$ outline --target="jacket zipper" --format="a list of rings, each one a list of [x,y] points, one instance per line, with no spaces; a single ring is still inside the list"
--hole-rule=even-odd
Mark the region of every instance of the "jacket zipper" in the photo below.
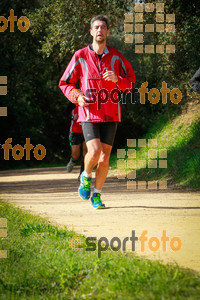
[[[100,63],[98,55],[96,53],[97,65],[99,70],[100,76],[101,78],[101,69],[99,63]]]
[[[101,88],[102,90],[102,74],[100,65],[100,61],[98,56],[96,53],[97,64],[100,75],[101,80],[100,78],[101,86],[100,90]],[[101,111],[102,111],[102,110],[101,109]],[[102,113],[103,115],[103,112]]]

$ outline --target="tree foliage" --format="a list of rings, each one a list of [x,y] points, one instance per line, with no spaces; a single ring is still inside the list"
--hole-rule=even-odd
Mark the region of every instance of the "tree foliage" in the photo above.
[[[43,144],[47,150],[47,155],[43,162],[52,162],[65,161],[69,155],[70,151],[67,139],[69,125],[66,120],[65,111],[67,100],[58,88],[59,80],[75,50],[84,47],[92,41],[89,31],[90,27],[90,20],[95,14],[106,13],[110,19],[111,36],[108,44],[118,49],[131,63],[136,74],[136,87],[139,88],[144,81],[148,81],[150,88],[155,87],[160,90],[162,81],[166,80],[169,88],[178,87],[185,94],[190,88],[188,82],[200,64],[200,30],[199,25],[200,1],[165,0],[165,9],[167,13],[176,13],[176,33],[170,37],[164,33],[147,36],[147,40],[157,43],[165,43],[169,37],[176,46],[176,54],[135,54],[134,44],[124,44],[124,12],[134,12],[133,1],[111,0],[77,0],[73,1],[65,0],[37,0],[33,1],[27,0],[1,0],[0,7],[0,15],[8,18],[10,9],[14,9],[15,14],[18,18],[23,15],[28,17],[31,25],[29,30],[24,33],[19,31],[15,21],[15,31],[10,33],[9,28],[4,32],[0,32],[0,76],[8,76],[8,96],[0,96],[1,106],[8,106],[8,117],[0,117],[1,137],[0,143],[3,144],[8,137],[13,137],[13,145],[17,144],[24,145],[27,137],[30,137],[33,144]],[[165,110],[175,110],[175,105],[168,103],[165,107],[160,103],[154,106],[147,101],[147,105],[141,105],[138,100],[133,105],[130,100],[122,106],[123,120],[118,129],[118,134],[116,138],[115,148],[121,146],[127,138],[142,136],[147,130],[150,123]],[[3,161],[1,151],[1,161],[7,168],[8,162]],[[8,163],[12,166],[18,163],[12,160]],[[151,20],[151,16],[146,16],[146,21]],[[24,161],[25,164],[30,164],[30,162]]]

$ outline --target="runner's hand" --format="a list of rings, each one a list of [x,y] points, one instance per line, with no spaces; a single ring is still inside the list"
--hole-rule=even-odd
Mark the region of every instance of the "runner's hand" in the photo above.
[[[111,81],[115,83],[118,81],[118,77],[115,75],[113,71],[110,71],[106,70],[106,71],[103,75],[104,80],[109,81]]]
[[[89,104],[90,99],[84,96],[80,95],[79,94],[78,100],[77,98],[79,106],[84,107],[84,106],[88,106]]]

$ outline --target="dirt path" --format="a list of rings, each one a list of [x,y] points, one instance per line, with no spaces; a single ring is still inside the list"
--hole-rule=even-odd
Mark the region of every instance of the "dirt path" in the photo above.
[[[58,224],[67,225],[68,229],[73,229],[77,232],[86,236],[101,237],[106,237],[109,241],[114,237],[118,237],[123,241],[125,237],[131,237],[133,229],[135,231],[135,235],[139,237],[145,229],[148,231],[146,235],[148,239],[145,243],[144,252],[141,252],[141,242],[136,240],[135,247],[135,253],[138,255],[144,255],[151,259],[160,259],[164,262],[175,262],[184,267],[193,269],[200,272],[200,192],[186,192],[178,190],[148,191],[130,191],[126,189],[126,184],[123,180],[119,180],[110,173],[103,190],[102,199],[108,209],[102,210],[94,210],[90,205],[90,201],[84,201],[80,199],[77,193],[78,185],[78,168],[75,168],[74,173],[68,174],[65,168],[60,167],[58,168],[30,169],[26,170],[0,171],[0,198],[39,215],[45,217],[50,217],[50,220]],[[171,249],[170,242],[173,237],[179,237],[182,243],[181,249],[175,252]],[[157,244],[149,243],[149,239],[156,236],[160,243],[159,249],[155,252],[149,249]],[[164,229],[169,239],[166,243],[167,247],[165,252],[163,251],[161,238]],[[126,244],[126,250],[131,250],[132,244],[130,240]],[[179,244],[171,242],[172,246],[176,246]]]

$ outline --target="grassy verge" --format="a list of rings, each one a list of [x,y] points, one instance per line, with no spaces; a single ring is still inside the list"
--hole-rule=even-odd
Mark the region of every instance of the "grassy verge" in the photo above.
[[[200,276],[188,270],[182,270],[177,266],[163,265],[159,262],[153,262],[149,260],[139,259],[132,254],[123,255],[118,252],[106,251],[102,255],[99,259],[96,252],[86,252],[83,246],[83,251],[73,251],[69,247],[69,242],[73,236],[77,236],[74,232],[59,228],[51,225],[45,220],[0,201],[0,218],[7,218],[8,236],[0,240],[0,249],[8,249],[8,258],[0,259],[0,299],[9,299],[197,299],[200,293]]]
[[[180,115],[162,115],[150,126],[147,134],[141,138],[146,140],[151,139],[157,139],[157,147],[149,147],[141,148],[137,147],[137,160],[146,160],[146,168],[137,168],[137,180],[150,180],[167,179],[170,184],[170,182],[179,186],[193,188],[200,188],[200,174],[199,170],[200,160],[200,143],[199,139],[200,133],[200,106],[199,104],[185,111]],[[167,160],[167,168],[159,168],[160,152],[158,151],[163,149],[167,149],[167,158],[163,160]],[[113,153],[111,158],[110,163],[112,169],[117,168],[117,154]],[[157,161],[157,168],[148,168],[149,159]],[[156,157],[152,158],[149,158],[148,153],[150,149],[157,149]],[[123,147],[127,150],[129,148]],[[126,155],[126,161],[128,158]]]

